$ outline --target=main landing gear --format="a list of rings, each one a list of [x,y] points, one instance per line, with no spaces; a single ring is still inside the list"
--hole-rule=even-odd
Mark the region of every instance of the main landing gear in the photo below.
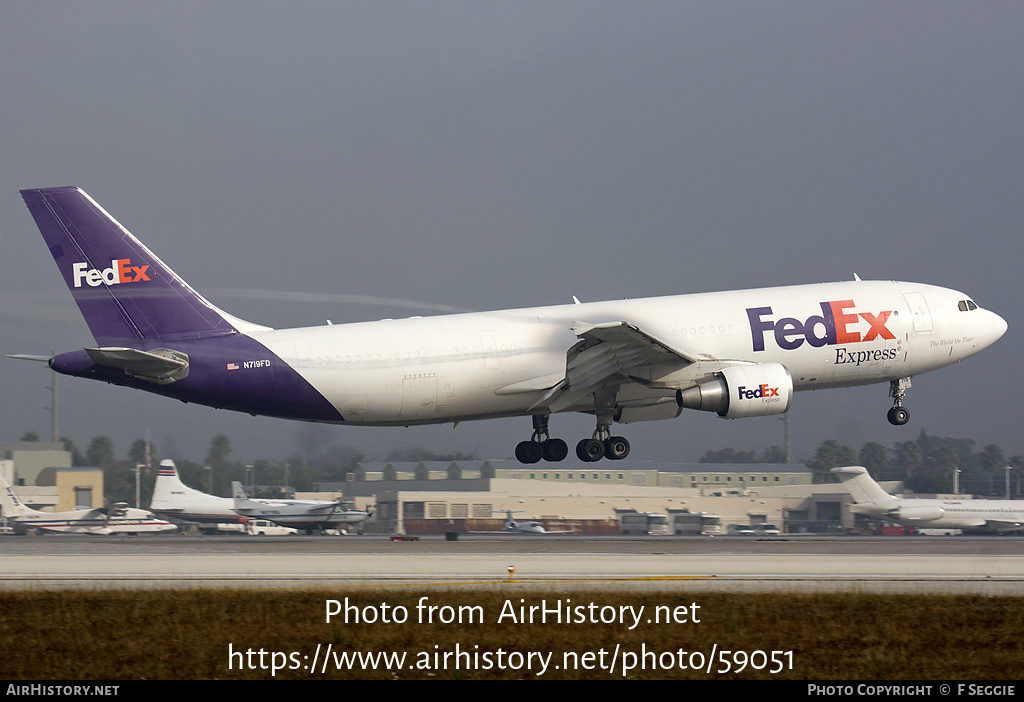
[[[890,381],[890,396],[894,400],[892,408],[887,412],[887,418],[890,424],[897,426],[905,425],[909,421],[910,415],[909,410],[901,405],[906,392],[911,386],[911,379],[908,377]]]
[[[568,447],[565,441],[561,439],[549,437],[548,426],[548,415],[533,415],[534,432],[531,440],[520,442],[515,448],[515,456],[518,461],[525,464],[538,463],[541,459],[552,462],[556,462],[564,460],[568,454]]]
[[[548,437],[548,415],[533,415],[534,432],[531,440],[520,442],[515,448],[515,458],[523,464],[532,464],[541,461],[558,462],[564,460],[568,454],[567,443],[561,439]],[[622,460],[628,456],[631,444],[622,436],[610,436],[610,422],[600,423],[591,438],[581,440],[576,447],[577,457],[584,462],[595,462],[605,458],[612,460]]]

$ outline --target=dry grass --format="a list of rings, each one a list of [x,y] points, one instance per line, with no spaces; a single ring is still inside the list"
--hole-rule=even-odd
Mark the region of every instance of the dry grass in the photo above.
[[[839,595],[625,594],[590,592],[379,591],[232,591],[52,593],[0,593],[0,679],[71,680],[208,679],[518,679],[623,679],[623,652],[665,654],[647,657],[648,670],[634,669],[625,677],[653,679],[745,678],[878,680],[921,679],[1019,679],[1024,657],[1024,597]],[[632,630],[620,624],[522,624],[496,621],[506,603],[536,605],[569,598],[572,605],[644,606],[644,622]],[[792,667],[774,675],[751,668],[722,674],[718,657],[711,673],[680,668],[678,651],[709,653],[715,651],[792,651]],[[408,656],[402,669],[308,669],[318,645],[330,644],[333,655],[355,651],[406,652]],[[407,624],[325,622],[325,602],[349,597],[350,603],[379,613],[381,603],[408,609]],[[461,623],[416,623],[418,601],[425,595],[433,605],[479,607],[484,621],[468,620]],[[687,606],[698,603],[700,623],[647,624],[655,606]],[[617,669],[564,669],[563,652],[599,654],[604,649],[606,665],[618,646]],[[435,655],[454,651],[456,645],[478,657],[476,666],[450,658],[446,670],[434,669]],[[537,666],[516,665],[520,653],[555,652],[541,677]],[[229,649],[242,652],[229,667]],[[497,650],[505,652],[504,667],[498,667]],[[417,666],[427,660],[430,670]],[[699,662],[684,655],[683,662]]]

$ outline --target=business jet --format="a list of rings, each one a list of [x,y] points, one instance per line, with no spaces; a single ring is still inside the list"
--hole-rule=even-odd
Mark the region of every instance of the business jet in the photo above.
[[[15,533],[37,532],[41,531],[63,533],[108,535],[117,534],[130,535],[177,530],[174,524],[158,518],[150,511],[129,508],[126,503],[117,503],[103,508],[81,509],[49,513],[39,511],[29,508],[23,503],[7,480],[0,478],[0,507],[4,516],[13,522]]]
[[[515,447],[520,462],[562,461],[569,452],[566,442],[548,431],[551,414],[576,411],[595,415],[596,429],[576,445],[577,458],[586,462],[627,457],[629,440],[612,432],[613,424],[676,418],[684,408],[710,412],[729,419],[777,415],[788,411],[795,391],[888,383],[892,403],[887,419],[897,426],[910,420],[903,400],[913,377],[960,361],[995,343],[1007,329],[1005,321],[960,292],[930,285],[890,281],[854,281],[589,303],[544,307],[276,330],[236,318],[206,301],[80,188],[56,187],[20,191],[95,339],[96,345],[50,357],[19,355],[13,357],[45,361],[58,373],[140,389],[185,401],[258,415],[335,424],[393,426],[446,423],[519,416],[532,419],[532,436]]]
[[[163,516],[198,523],[244,522],[250,519],[265,519],[284,526],[310,531],[345,527],[364,521],[368,516],[368,512],[349,509],[334,501],[271,499],[249,499],[238,484],[232,486],[235,496],[230,498],[214,496],[186,486],[179,478],[173,460],[166,459],[161,461],[150,506],[152,511]]]
[[[1024,530],[1024,500],[1010,500],[898,498],[885,492],[870,475],[864,467],[852,466],[832,468],[849,491],[855,503],[851,508],[851,512],[908,526],[922,528],[973,530],[992,533]]]
[[[553,535],[574,533],[573,529],[566,530],[548,531],[539,521],[518,521],[514,519],[512,510],[505,510],[507,518],[505,523],[500,531],[469,531],[473,534],[515,534],[538,535]]]

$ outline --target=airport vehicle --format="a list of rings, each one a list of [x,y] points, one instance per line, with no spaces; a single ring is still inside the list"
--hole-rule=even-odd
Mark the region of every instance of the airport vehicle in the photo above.
[[[252,536],[279,536],[294,535],[300,533],[296,529],[288,527],[284,527],[267,520],[261,519],[247,520],[242,523],[223,523],[218,526],[218,531],[240,533]]]
[[[903,401],[912,377],[961,361],[997,341],[1006,331],[1005,321],[956,290],[914,283],[863,280],[640,299],[565,305],[277,330],[247,322],[221,311],[197,293],[80,188],[56,187],[20,191],[96,341],[96,345],[50,357],[21,355],[15,357],[46,361],[58,373],[140,389],[184,401],[259,415],[338,424],[393,426],[446,423],[514,416],[531,417],[533,436],[517,445],[514,454],[521,463],[565,460],[569,446],[549,433],[550,415],[569,411],[595,414],[596,430],[575,446],[579,460],[623,459],[631,451],[627,438],[612,434],[612,424],[676,418],[685,407],[733,419],[786,413],[796,391],[889,383],[891,424],[902,425],[910,419]]]
[[[721,520],[718,515],[704,512],[671,512],[671,533],[677,535],[694,536],[698,535],[711,536],[718,535],[721,531]]]
[[[727,533],[731,535],[752,536],[758,535],[752,525],[746,524],[730,524],[727,528]]]
[[[512,515],[519,512],[510,510],[505,510],[507,518],[505,523],[500,531],[469,531],[473,534],[514,534],[547,535],[567,534],[574,533],[573,529],[566,530],[552,531],[547,530],[540,522],[530,520],[528,521],[518,521],[514,519]]]
[[[863,467],[857,466],[832,468],[832,472],[836,474],[847,488],[855,503],[850,507],[851,512],[912,527],[921,527],[929,529],[959,529],[994,533],[1024,530],[1024,500],[957,499],[899,498],[885,492]]]
[[[661,513],[633,512],[621,512],[619,516],[620,524],[620,533],[636,535],[668,535],[668,519],[666,515]]]
[[[88,508],[49,513],[35,510],[24,505],[8,481],[0,477],[0,507],[14,529],[15,533],[22,534],[31,531],[84,534],[110,535],[115,534],[129,535],[177,530],[176,525],[157,517],[152,512],[128,507],[126,503],[117,503],[101,508]]]
[[[188,487],[180,480],[173,460],[166,459],[161,461],[150,506],[153,512],[165,516],[200,523],[243,522],[248,519],[267,519],[280,525],[308,531],[343,527],[364,521],[369,515],[364,511],[350,509],[336,501],[271,499],[254,499],[239,495],[240,483],[233,486],[236,496],[229,498],[214,496]]]

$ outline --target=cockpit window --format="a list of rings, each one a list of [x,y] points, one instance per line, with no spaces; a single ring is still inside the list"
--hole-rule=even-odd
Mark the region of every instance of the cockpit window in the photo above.
[[[978,306],[971,300],[962,300],[958,303],[958,307],[960,311],[972,311],[978,309]]]

